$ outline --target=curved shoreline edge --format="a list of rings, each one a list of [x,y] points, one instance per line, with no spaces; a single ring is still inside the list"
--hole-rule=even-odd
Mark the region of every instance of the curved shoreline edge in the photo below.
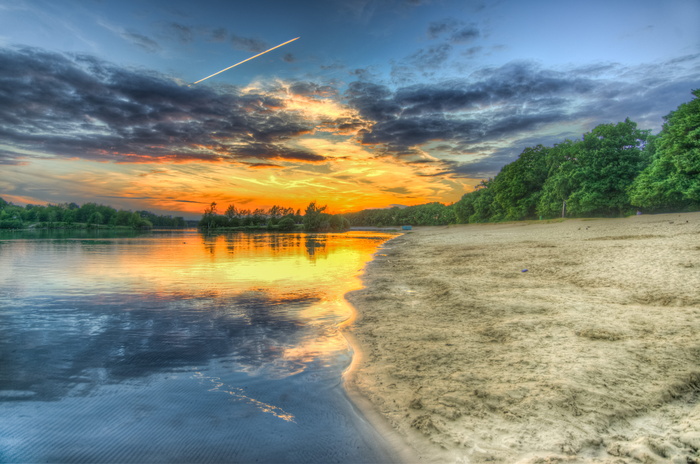
[[[364,287],[344,295],[356,314],[343,331],[356,354],[343,379],[352,401],[401,454],[403,462],[508,463],[555,463],[700,462],[700,267],[700,212],[611,219],[573,219],[554,223],[534,222],[421,228],[383,243],[360,275]]]
[[[342,381],[344,390],[353,406],[357,409],[359,416],[366,420],[374,430],[379,433],[380,442],[391,455],[387,463],[398,464],[416,462],[418,459],[409,443],[397,431],[362,392],[355,383],[355,377],[364,357],[362,346],[352,332],[352,328],[355,323],[362,319],[362,314],[351,301],[352,294],[366,288],[364,278],[368,267],[385,248],[387,244],[400,238],[404,234],[398,234],[379,245],[377,249],[357,275],[358,286],[344,294],[343,299],[350,311],[350,317],[341,323],[338,327],[346,341],[352,353],[350,363],[342,374]]]

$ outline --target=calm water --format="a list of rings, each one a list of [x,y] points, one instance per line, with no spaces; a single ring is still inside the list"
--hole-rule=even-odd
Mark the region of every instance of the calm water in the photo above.
[[[340,378],[352,355],[337,326],[352,314],[342,295],[358,284],[357,273],[389,234],[352,232],[334,235],[280,234],[234,234],[205,237],[192,230],[127,236],[0,235],[0,462],[384,462],[391,459],[383,444],[345,396]]]

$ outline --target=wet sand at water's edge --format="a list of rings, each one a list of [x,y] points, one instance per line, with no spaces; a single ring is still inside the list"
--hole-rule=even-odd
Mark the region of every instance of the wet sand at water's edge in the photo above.
[[[347,388],[380,427],[383,423],[395,438],[408,446],[407,461],[458,463],[700,463],[700,212],[610,219],[576,220],[420,228],[387,242],[365,269],[364,288],[347,294],[359,316],[346,331],[362,353],[346,377]]]

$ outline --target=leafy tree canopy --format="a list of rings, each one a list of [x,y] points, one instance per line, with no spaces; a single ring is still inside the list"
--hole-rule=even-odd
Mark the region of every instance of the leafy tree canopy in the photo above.
[[[683,210],[700,208],[700,89],[692,91],[695,98],[691,101],[683,104],[666,116],[662,131],[654,141],[654,154],[652,162],[636,179],[630,190],[630,198],[633,205],[654,210]]]

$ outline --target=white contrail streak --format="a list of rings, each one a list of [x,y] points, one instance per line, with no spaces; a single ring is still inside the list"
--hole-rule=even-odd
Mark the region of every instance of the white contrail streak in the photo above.
[[[260,56],[281,47],[294,41],[299,39],[300,37],[292,39],[253,56],[246,59],[226,68],[190,84],[190,85],[194,85],[199,83],[203,81],[226,71],[237,66]]]

